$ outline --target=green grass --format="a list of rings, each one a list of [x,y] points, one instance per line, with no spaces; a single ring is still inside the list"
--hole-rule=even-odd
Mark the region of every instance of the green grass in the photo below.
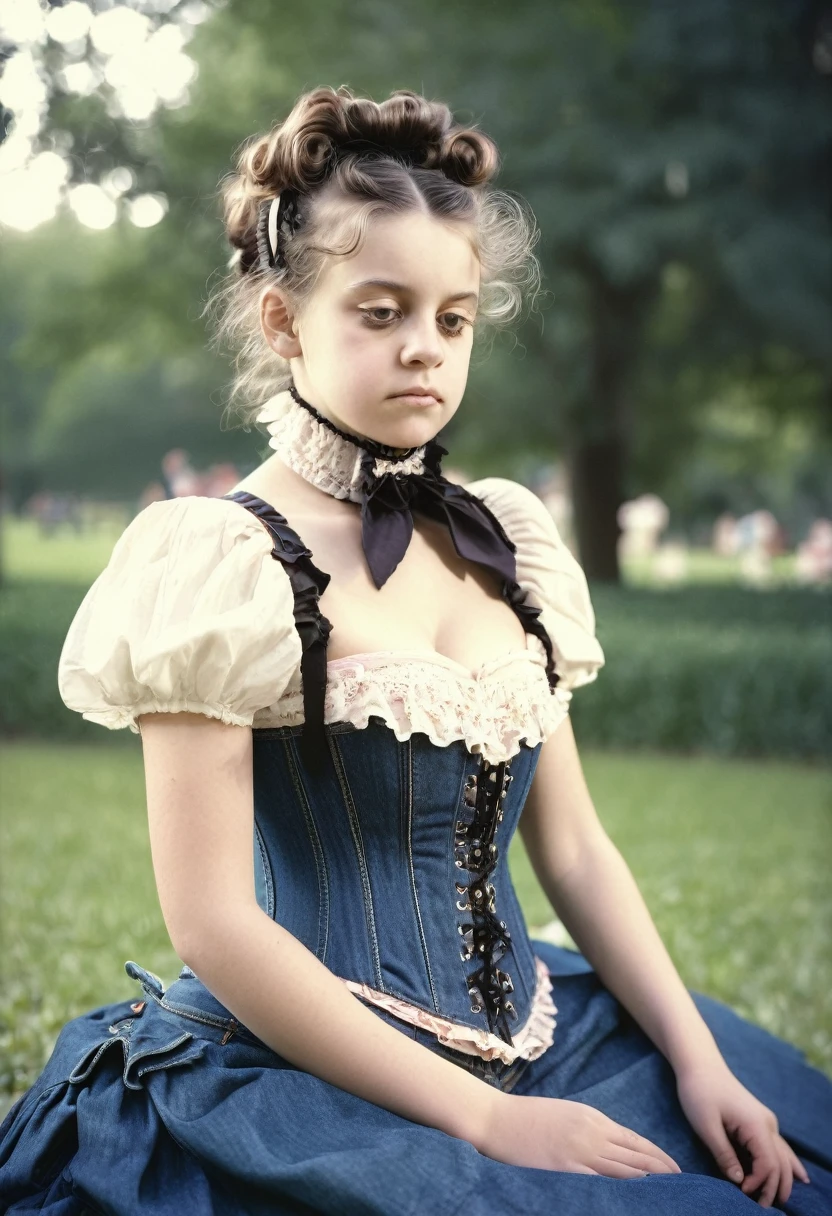
[[[832,974],[829,948],[832,895],[828,881],[832,851],[832,771],[803,765],[587,752],[585,770],[600,817],[630,865],[676,965],[687,985],[726,1001],[743,1014],[802,1047],[810,1061],[832,1075],[832,1030],[828,1005]],[[172,982],[179,968],[158,907],[148,843],[141,748],[138,738],[123,748],[17,742],[0,746],[3,781],[1,833],[3,974],[0,990],[0,1092],[18,1094],[36,1079],[64,1021],[94,1006],[139,995],[137,987],[122,971],[130,957]],[[553,913],[533,875],[518,834],[509,861],[530,927],[552,921]]]
[[[87,588],[107,564],[116,541],[128,523],[128,514],[115,513],[80,531],[67,524],[58,525],[51,534],[45,534],[34,520],[6,516],[2,521],[3,566],[5,575],[19,581],[42,580],[61,582]]]
[[[704,757],[644,756],[592,750],[584,753],[584,766],[593,799],[603,824],[629,864],[670,955],[687,986],[725,1001],[743,1015],[806,1050],[808,1060],[832,1076],[832,950],[832,884],[832,769],[777,761],[741,761]],[[517,837],[511,862],[526,916],[532,928],[553,918]]]
[[[744,584],[745,579],[739,557],[721,556],[706,548],[691,547],[686,553],[686,572],[681,584]],[[662,580],[655,574],[655,555],[645,556],[627,555],[621,562],[624,581],[631,586],[645,587],[662,585]],[[796,563],[794,554],[782,554],[771,559],[770,587],[790,587],[799,586],[795,571]]]

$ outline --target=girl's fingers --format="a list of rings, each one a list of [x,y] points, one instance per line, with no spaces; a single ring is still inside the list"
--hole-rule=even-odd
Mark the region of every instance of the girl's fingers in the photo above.
[[[779,1180],[780,1161],[769,1135],[763,1137],[762,1133],[756,1132],[749,1136],[745,1144],[752,1157],[753,1165],[751,1173],[747,1175],[741,1184],[742,1191],[747,1195],[752,1194],[769,1181],[774,1172]]]
[[[782,1164],[774,1142],[766,1146],[765,1166],[763,1171],[762,1186],[759,1193],[758,1202],[761,1207],[770,1207],[778,1190],[781,1179]]]
[[[759,1204],[763,1207],[771,1207],[772,1203],[780,1185],[780,1178],[779,1167],[776,1167],[766,1180],[760,1195]]]
[[[612,1143],[608,1148],[606,1159],[618,1161],[639,1171],[653,1173],[673,1173],[680,1172],[676,1166],[665,1160],[664,1156],[659,1156],[659,1151],[653,1152],[634,1150]]]
[[[797,1155],[785,1141],[788,1155],[794,1176],[798,1177],[803,1183],[810,1183],[810,1179],[807,1171],[803,1163]]]
[[[622,1178],[641,1178],[648,1174],[668,1173],[667,1168],[663,1166],[659,1167],[658,1163],[651,1161],[645,1161],[641,1164],[633,1164],[616,1157],[599,1156],[598,1161],[600,1172],[609,1177]]]
[[[788,1147],[782,1137],[776,1136],[777,1147],[781,1165],[780,1183],[777,1192],[777,1199],[780,1204],[784,1204],[790,1196],[793,1184],[793,1172],[789,1156]]]
[[[658,1160],[661,1164],[661,1172],[681,1172],[680,1168],[673,1158],[658,1146],[648,1139],[622,1126],[616,1129],[621,1135],[616,1135],[614,1131],[610,1136],[611,1146],[622,1149],[627,1154],[635,1153],[645,1157]],[[658,1172],[653,1165],[648,1165],[649,1172]]]

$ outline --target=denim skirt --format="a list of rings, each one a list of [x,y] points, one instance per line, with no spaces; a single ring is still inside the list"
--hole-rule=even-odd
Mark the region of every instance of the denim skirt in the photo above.
[[[739,1216],[761,1210],[757,1202],[724,1178],[709,1151],[690,1126],[678,1101],[672,1067],[580,954],[535,938],[532,946],[550,969],[558,1012],[553,1045],[535,1061],[487,1062],[438,1044],[432,1035],[376,1010],[397,1028],[504,1091],[584,1102],[656,1143],[676,1160],[683,1172],[627,1179],[510,1165],[483,1155],[466,1141],[401,1117],[295,1067],[196,993],[206,989],[182,978],[165,990],[153,974],[128,963],[141,988],[136,999],[94,1009],[66,1023],[39,1079],[15,1102],[0,1126],[0,1212],[69,1216],[266,1216],[325,1213],[335,1216],[584,1216]],[[777,1115],[781,1133],[804,1163],[812,1182],[795,1181],[783,1211],[798,1216],[832,1215],[832,1081],[807,1063],[801,1050],[737,1014],[725,1004],[694,991],[690,992],[732,1072]]]

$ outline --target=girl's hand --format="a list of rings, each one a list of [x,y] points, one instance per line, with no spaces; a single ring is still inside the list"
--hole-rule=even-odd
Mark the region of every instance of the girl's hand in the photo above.
[[[654,1143],[587,1104],[575,1101],[537,1096],[524,1096],[496,1091],[489,1106],[487,1124],[478,1138],[472,1141],[479,1152],[505,1163],[544,1169],[596,1174],[617,1178],[641,1178],[647,1174],[682,1172],[677,1163]]]
[[[794,1175],[807,1184],[810,1180],[804,1166],[788,1144],[780,1135],[776,1115],[742,1085],[722,1060],[689,1068],[677,1075],[677,1093],[688,1121],[711,1151],[717,1163],[729,1179],[738,1183],[745,1194],[751,1196],[762,1186],[759,1205],[769,1208],[776,1197],[781,1206],[789,1199]],[[751,1171],[746,1177],[731,1140],[746,1150],[752,1162]]]

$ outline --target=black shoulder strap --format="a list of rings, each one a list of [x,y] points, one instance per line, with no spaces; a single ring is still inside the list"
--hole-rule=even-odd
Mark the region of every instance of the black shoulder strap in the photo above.
[[[529,593],[516,579],[516,546],[505,530],[500,520],[484,500],[462,486],[442,478],[443,496],[437,498],[425,497],[419,507],[425,514],[448,527],[455,547],[460,556],[483,565],[499,578],[502,597],[519,619],[525,631],[534,634],[543,644],[546,655],[546,674],[550,689],[554,691],[560,679],[556,666],[552,641],[540,617],[542,609],[533,605],[529,599]],[[488,521],[487,543],[482,545],[477,543],[477,532],[459,536],[447,511],[447,502],[462,500],[474,505]],[[468,543],[474,540],[473,551]]]
[[[272,556],[283,563],[291,582],[294,596],[294,620],[302,642],[301,670],[304,704],[304,725],[299,745],[309,771],[320,772],[328,753],[324,724],[324,709],[327,675],[326,657],[327,643],[333,625],[319,610],[318,599],[329,583],[331,576],[313,564],[311,552],[283,515],[262,499],[246,491],[237,491],[221,496],[228,500],[237,502],[258,517],[269,533],[273,541]]]

